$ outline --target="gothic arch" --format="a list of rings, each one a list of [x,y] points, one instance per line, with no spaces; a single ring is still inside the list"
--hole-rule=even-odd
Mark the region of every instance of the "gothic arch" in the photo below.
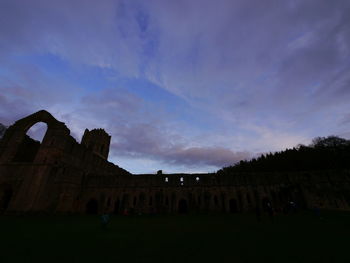
[[[9,127],[4,136],[1,142],[0,147],[0,163],[11,162],[18,150],[21,144],[24,139],[27,132],[31,127],[37,123],[42,122],[47,125],[47,130],[39,150],[35,158],[35,161],[43,161],[44,157],[48,153],[44,151],[42,154],[38,154],[42,151],[42,149],[51,146],[53,140],[57,141],[61,148],[64,143],[66,138],[69,137],[70,132],[63,122],[56,120],[49,112],[42,110],[19,120]]]
[[[86,204],[86,213],[89,214],[97,214],[99,209],[99,204],[97,200],[93,198],[89,200]]]

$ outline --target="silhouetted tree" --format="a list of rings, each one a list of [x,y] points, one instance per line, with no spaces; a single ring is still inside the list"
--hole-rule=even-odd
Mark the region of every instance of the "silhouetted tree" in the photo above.
[[[241,161],[233,166],[225,167],[218,171],[218,174],[222,174],[234,172],[261,172],[284,171],[300,171],[313,170],[336,169],[350,169],[350,141],[336,136],[330,136],[328,137],[318,137],[312,140],[312,143],[308,146],[302,145],[300,144],[293,148],[284,150],[284,151],[266,154],[248,161]]]
[[[330,136],[328,137],[318,137],[312,140],[311,147],[317,148],[324,147],[322,148],[329,147],[339,147],[348,146],[350,142],[350,141],[343,138],[340,138],[336,136]]]

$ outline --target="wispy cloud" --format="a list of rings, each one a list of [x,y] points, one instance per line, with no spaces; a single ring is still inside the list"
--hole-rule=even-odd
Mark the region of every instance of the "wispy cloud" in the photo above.
[[[313,137],[349,133],[350,125],[348,121],[350,90],[350,4],[348,0],[274,1],[237,1],[223,0],[165,1],[161,0],[140,1],[107,0],[101,1],[65,0],[53,2],[38,0],[29,1],[3,0],[0,4],[0,121],[6,124],[42,108],[48,109],[56,116],[67,122],[78,141],[84,128],[104,127],[113,135],[112,155],[115,160],[129,158],[128,165],[134,160],[145,168],[147,159],[179,167],[193,169],[193,165],[219,167],[260,152],[276,150],[306,142]]]

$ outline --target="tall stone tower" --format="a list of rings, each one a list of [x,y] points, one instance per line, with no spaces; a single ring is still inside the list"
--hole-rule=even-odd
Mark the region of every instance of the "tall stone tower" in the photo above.
[[[104,129],[94,129],[90,131],[86,129],[82,138],[81,143],[81,144],[86,146],[89,149],[102,158],[107,160],[108,158],[110,143],[111,136],[110,135],[106,133]]]

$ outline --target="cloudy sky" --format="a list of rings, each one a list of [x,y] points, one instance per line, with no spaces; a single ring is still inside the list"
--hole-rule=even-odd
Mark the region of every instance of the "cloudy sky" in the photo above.
[[[16,120],[41,109],[46,109],[70,128],[72,136],[79,141],[85,128],[104,128],[113,136],[109,160],[134,173],[147,173],[162,169],[166,172],[208,172],[264,152],[281,150],[302,143],[307,144],[316,136],[338,135],[350,139],[350,1],[346,0],[235,0],[124,0],[51,0],[0,0],[0,122],[8,126]]]

